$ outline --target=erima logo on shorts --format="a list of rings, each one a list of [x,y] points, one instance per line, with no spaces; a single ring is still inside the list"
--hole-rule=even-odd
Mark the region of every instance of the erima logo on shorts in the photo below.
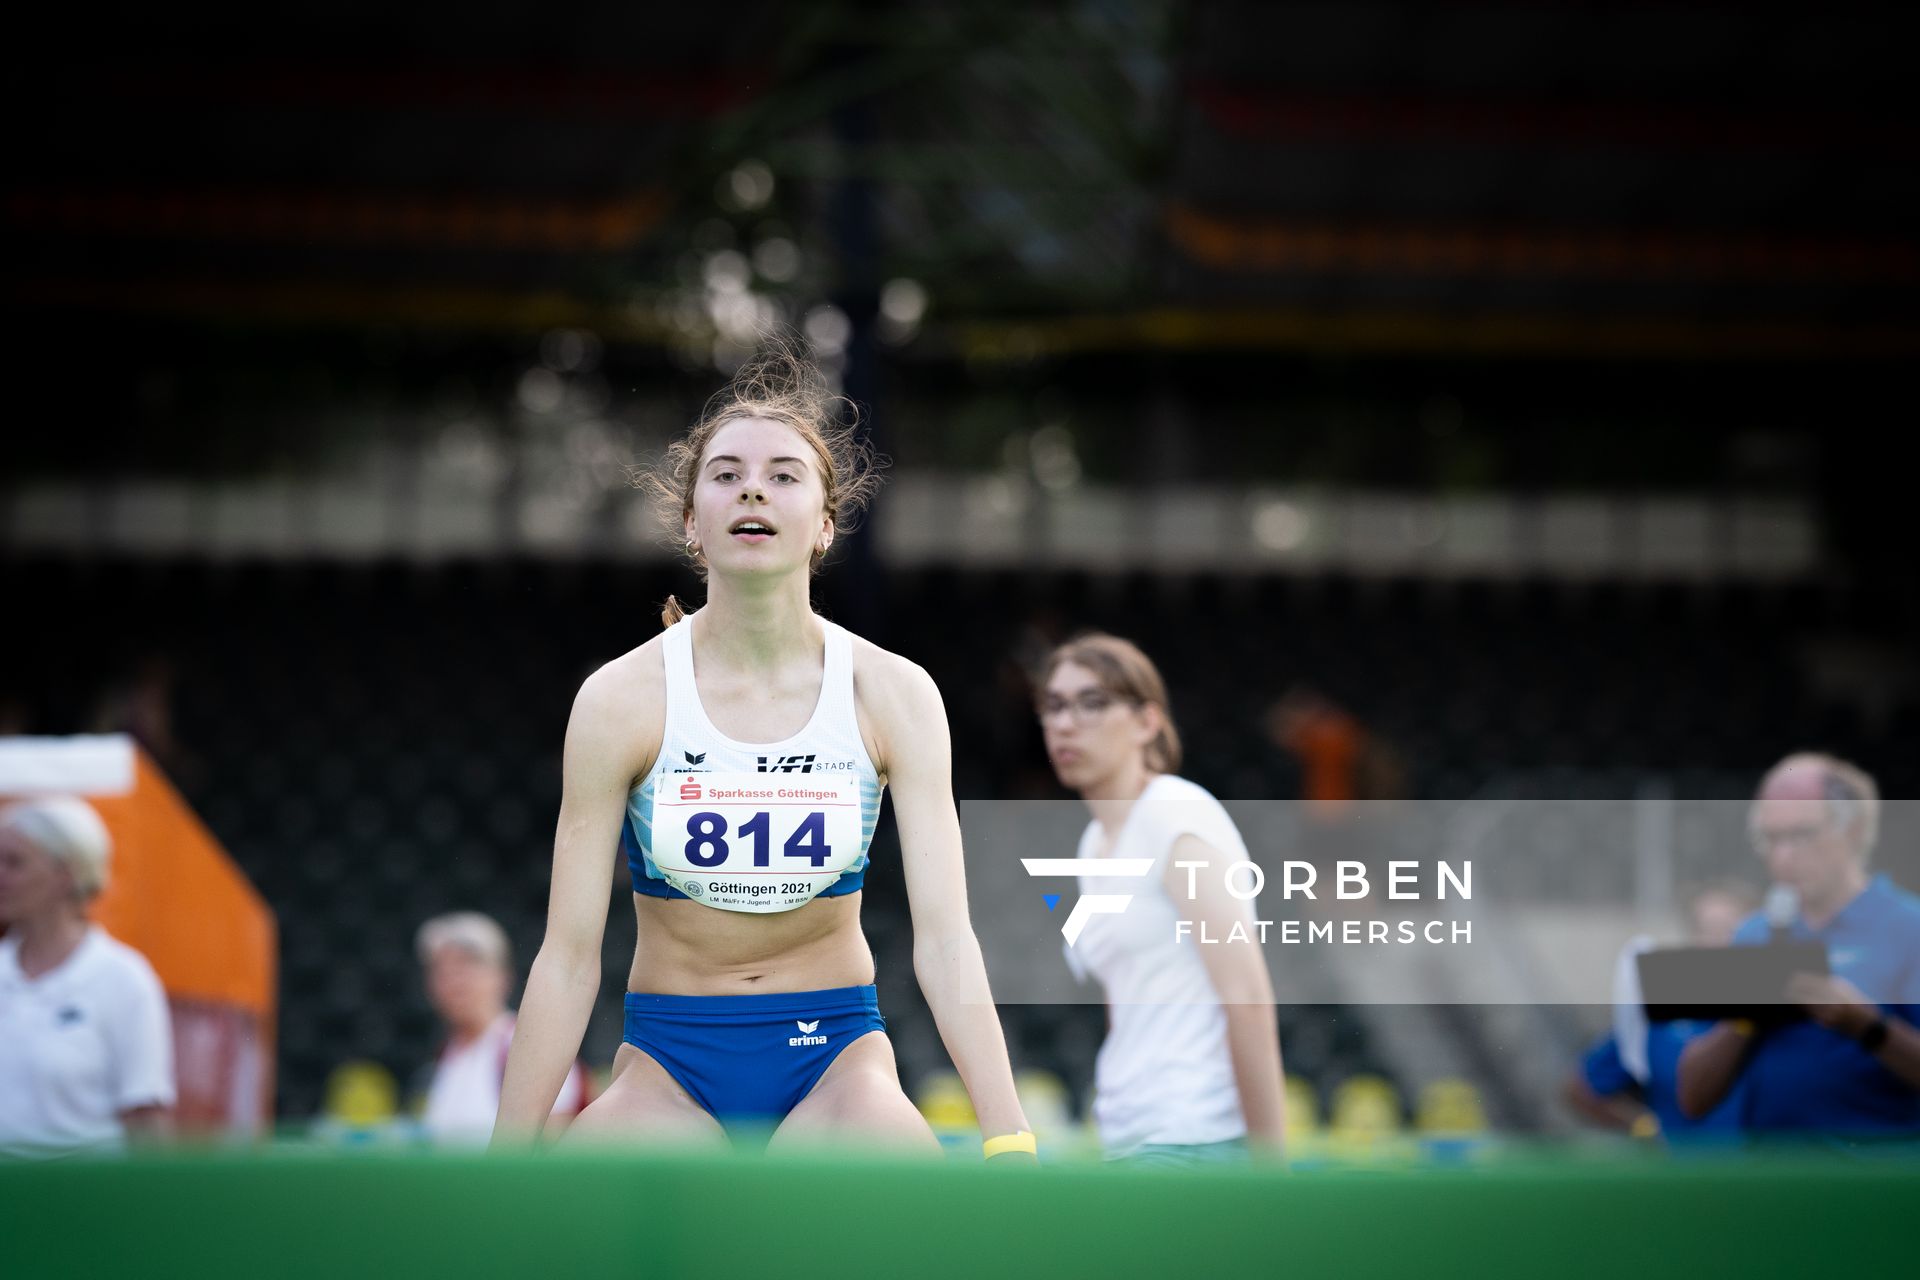
[[[815,1033],[819,1024],[819,1019],[809,1022],[796,1020],[796,1026],[802,1034],[788,1038],[790,1047],[798,1047],[810,1045],[825,1045],[829,1037]]]
[[[1098,859],[1097,867],[1088,865],[1090,861],[1074,858],[1059,859],[1025,858],[1022,862],[1028,874],[1033,877],[1078,876],[1085,874],[1107,877],[1145,877],[1151,872],[1153,859]],[[1061,929],[1069,947],[1073,946],[1093,914],[1121,914],[1133,899],[1131,894],[1086,894],[1079,897]]]

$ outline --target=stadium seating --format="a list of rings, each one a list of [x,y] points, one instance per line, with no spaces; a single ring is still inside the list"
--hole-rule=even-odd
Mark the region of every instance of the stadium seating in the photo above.
[[[611,564],[263,564],[10,561],[9,578],[68,626],[26,636],[6,691],[43,733],[96,727],[102,691],[153,653],[173,660],[173,743],[164,764],[279,914],[283,951],[279,1113],[303,1117],[319,1110],[326,1073],[345,1057],[369,1057],[406,1080],[436,1047],[411,945],[419,921],[450,908],[486,909],[508,928],[523,973],[541,934],[565,717],[581,678],[656,631],[658,604],[670,590],[698,599],[698,586],[680,572]],[[1225,798],[1296,795],[1298,769],[1263,733],[1264,707],[1295,680],[1323,689],[1398,750],[1416,796],[1467,796],[1517,769],[1555,768],[1623,796],[1650,771],[1698,791],[1733,795],[1785,749],[1816,744],[1870,761],[1889,795],[1910,794],[1920,774],[1920,708],[1873,710],[1821,698],[1799,664],[1809,636],[1877,627],[1840,587],[1116,576],[930,570],[863,585],[825,574],[820,605],[928,668],[947,695],[959,797],[1054,796],[1022,668],[1068,632],[1093,625],[1135,637],[1166,669],[1189,757],[1183,771]],[[890,824],[883,823],[863,915],[904,1080],[948,1067],[912,976],[910,932]],[[1004,1015],[1016,1066],[1052,1072],[1083,1111],[1104,1019],[1099,1007],[1008,1007]],[[1287,1066],[1322,1089],[1384,1069],[1354,1018],[1324,1007],[1281,1010]],[[610,883],[605,983],[583,1050],[590,1064],[609,1059],[620,1035],[618,975],[626,970],[634,926],[621,889]],[[1357,1113],[1334,1096],[1331,1127],[1358,1127]]]

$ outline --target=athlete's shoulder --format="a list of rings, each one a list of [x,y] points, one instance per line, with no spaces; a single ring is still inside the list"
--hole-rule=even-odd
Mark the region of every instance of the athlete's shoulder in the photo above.
[[[605,663],[585,678],[576,699],[576,710],[605,708],[630,711],[638,704],[664,703],[666,684],[664,651],[665,631]]]
[[[938,689],[930,674],[918,664],[849,631],[852,645],[852,664],[856,693],[864,705],[880,702],[924,707],[930,701],[937,705],[940,700]]]
[[[568,726],[569,759],[594,760],[596,766],[636,777],[654,764],[666,720],[667,694],[662,638],[657,636],[599,667],[584,679],[575,698]]]
[[[883,777],[895,782],[898,762],[923,763],[944,771],[947,746],[945,710],[937,685],[921,665],[857,636],[853,637],[852,664],[854,702],[872,761]]]

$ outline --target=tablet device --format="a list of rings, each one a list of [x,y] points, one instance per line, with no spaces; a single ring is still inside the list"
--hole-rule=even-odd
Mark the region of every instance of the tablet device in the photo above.
[[[1643,1001],[1650,1021],[1685,1019],[1708,1020],[1739,1018],[1776,1022],[1804,1016],[1798,1006],[1786,1001],[1784,992],[1790,978],[1798,972],[1825,976],[1829,971],[1825,944],[1817,941],[1780,941],[1757,946],[1667,948],[1642,952],[1636,957]]]

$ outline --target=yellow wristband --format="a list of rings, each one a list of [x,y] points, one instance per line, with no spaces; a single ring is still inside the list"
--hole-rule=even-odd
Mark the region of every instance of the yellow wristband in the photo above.
[[[1023,1152],[1037,1157],[1037,1146],[1035,1138],[1031,1132],[1022,1130],[1010,1135],[999,1136],[985,1140],[983,1144],[984,1158],[991,1159],[997,1156],[1013,1152]]]
[[[1755,1023],[1749,1019],[1732,1019],[1728,1021],[1728,1026],[1738,1035],[1744,1038],[1753,1036],[1755,1030]]]

